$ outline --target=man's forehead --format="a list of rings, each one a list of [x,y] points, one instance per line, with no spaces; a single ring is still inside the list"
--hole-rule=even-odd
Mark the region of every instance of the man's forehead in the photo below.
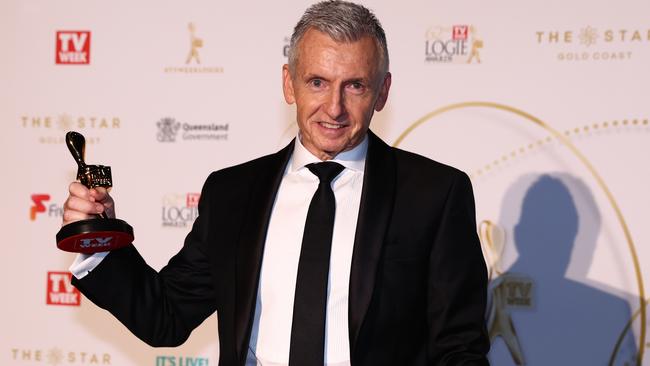
[[[336,40],[329,35],[314,29],[307,32],[298,45],[299,51],[298,64],[304,68],[342,66],[346,65],[355,66],[361,71],[364,69],[369,72],[373,72],[378,66],[379,59],[377,46],[374,40],[371,36],[364,36],[358,40],[352,41],[340,41]]]
[[[354,39],[350,39],[346,37],[337,37],[327,33],[314,27],[310,27],[304,34],[299,41],[297,45],[299,47],[304,47],[318,42],[329,43],[337,45],[342,46],[353,44],[359,42],[366,42],[371,43],[376,46],[375,42],[371,35],[362,35]]]

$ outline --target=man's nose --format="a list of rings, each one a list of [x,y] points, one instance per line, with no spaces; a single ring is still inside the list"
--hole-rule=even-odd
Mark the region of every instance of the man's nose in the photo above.
[[[332,120],[339,121],[343,117],[345,113],[344,96],[342,92],[342,88],[332,88],[329,94],[325,105],[325,109],[328,115]]]

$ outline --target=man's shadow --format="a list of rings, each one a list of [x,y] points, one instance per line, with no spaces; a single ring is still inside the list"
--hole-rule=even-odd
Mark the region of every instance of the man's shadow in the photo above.
[[[513,263],[503,272],[520,274],[530,277],[533,282],[533,307],[526,309],[511,308],[509,313],[526,365],[633,365],[637,351],[634,336],[628,333],[624,338],[619,351],[613,355],[616,343],[631,314],[628,295],[588,279],[587,274],[592,261],[601,224],[600,213],[589,188],[580,180],[567,174],[544,175],[538,176],[523,176],[506,193],[499,223],[506,231],[506,248],[511,248],[503,259],[503,263]],[[493,365],[513,365],[513,360],[502,338],[495,337],[489,359]],[[517,258],[512,260],[513,244],[518,254]]]

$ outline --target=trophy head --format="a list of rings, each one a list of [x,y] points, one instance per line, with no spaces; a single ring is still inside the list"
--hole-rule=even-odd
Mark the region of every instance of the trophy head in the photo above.
[[[84,159],[85,151],[85,140],[84,136],[77,132],[73,131],[69,131],[66,135],[66,143],[70,152],[77,163],[80,169],[86,166]]]
[[[66,134],[66,143],[70,152],[77,163],[78,167],[77,174],[77,179],[84,185],[89,188],[102,187],[111,187],[112,185],[111,167],[100,165],[87,165],[84,160],[85,150],[85,137],[79,133],[74,131],[71,131]]]

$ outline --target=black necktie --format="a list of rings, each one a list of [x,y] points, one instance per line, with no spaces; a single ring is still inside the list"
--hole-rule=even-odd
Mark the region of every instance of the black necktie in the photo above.
[[[322,366],[324,362],[324,349],[326,306],[331,245],[336,204],[334,194],[331,188],[331,181],[345,168],[341,165],[332,161],[306,165],[308,169],[319,178],[320,183],[310,203],[305,224],[298,269],[294,303],[292,327],[290,345],[289,366]]]

